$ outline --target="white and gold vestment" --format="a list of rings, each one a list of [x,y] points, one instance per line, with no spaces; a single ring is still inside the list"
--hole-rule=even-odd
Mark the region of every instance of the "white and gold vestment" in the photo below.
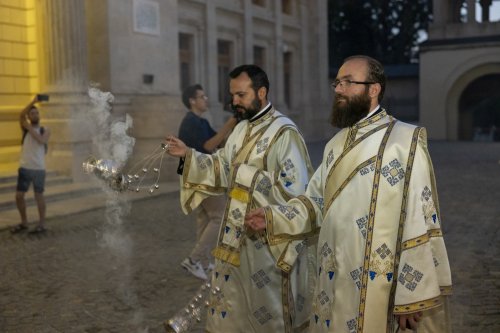
[[[303,138],[291,120],[272,108],[264,116],[252,122],[244,120],[235,127],[225,146],[212,155],[203,154],[191,149],[187,154],[181,179],[181,204],[185,213],[192,211],[206,197],[228,192],[228,199],[216,247],[213,252],[217,262],[212,277],[212,287],[220,291],[210,296],[206,328],[208,332],[256,332],[302,332],[308,325],[315,271],[314,260],[316,240],[304,239],[282,243],[280,249],[289,245],[287,258],[276,257],[281,251],[270,247],[264,235],[246,233],[244,229],[244,215],[253,208],[274,204],[283,204],[293,197],[304,193],[309,178],[313,172]],[[317,234],[316,229],[311,232],[311,237]]]
[[[305,234],[321,226],[317,248],[317,276],[311,313],[310,332],[382,333],[397,331],[396,315],[423,311],[424,315],[417,332],[446,332],[450,330],[445,296],[451,294],[451,277],[448,259],[442,235],[438,201],[432,165],[428,152],[425,129],[403,123],[382,112],[341,131],[329,141],[325,148],[322,163],[311,179],[305,194],[288,202],[285,206],[266,207],[267,235],[270,246],[298,234]]]

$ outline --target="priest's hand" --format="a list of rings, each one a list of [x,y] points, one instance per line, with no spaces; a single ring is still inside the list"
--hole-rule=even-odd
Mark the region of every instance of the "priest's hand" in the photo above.
[[[168,135],[166,138],[166,142],[167,146],[166,150],[168,154],[175,157],[179,157],[183,158],[186,156],[188,148],[185,143],[178,138],[172,135]]]
[[[259,208],[254,210],[253,210],[246,214],[244,223],[247,228],[256,232],[264,231],[266,227],[265,212],[263,208]]]
[[[396,318],[398,320],[399,328],[401,331],[405,331],[406,329],[407,328],[412,330],[416,330],[418,326],[418,322],[421,320],[422,316],[422,312],[415,312],[417,313],[413,313],[405,315],[397,315]]]

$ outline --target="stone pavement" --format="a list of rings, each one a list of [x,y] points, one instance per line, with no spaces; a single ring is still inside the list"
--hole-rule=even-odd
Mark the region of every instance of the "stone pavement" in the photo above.
[[[74,332],[93,333],[116,332],[148,333],[163,332],[162,322],[182,308],[194,294],[200,285],[200,281],[184,272],[178,263],[189,254],[195,235],[195,224],[192,217],[183,215],[179,207],[178,193],[174,192],[131,203],[129,214],[127,204],[112,196],[110,200],[115,203],[107,208],[48,220],[48,233],[40,236],[12,235],[7,231],[0,232],[0,333],[45,333]],[[430,142],[431,152],[436,170],[445,238],[453,275],[454,293],[451,299],[452,319],[455,333],[476,332],[500,332],[500,234],[500,144]],[[323,143],[311,146],[311,154],[317,166],[323,147]],[[203,320],[193,331],[202,332]]]

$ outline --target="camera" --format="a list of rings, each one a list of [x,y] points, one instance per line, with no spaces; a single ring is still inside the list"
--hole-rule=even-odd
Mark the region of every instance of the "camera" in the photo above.
[[[44,101],[49,101],[49,95],[45,94],[37,94],[37,101],[41,102]]]

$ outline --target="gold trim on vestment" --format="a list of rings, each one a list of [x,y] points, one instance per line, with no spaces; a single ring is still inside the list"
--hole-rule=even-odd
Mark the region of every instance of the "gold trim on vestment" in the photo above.
[[[412,239],[406,240],[408,241],[403,242],[402,246],[402,250],[405,250],[413,248],[426,243],[429,242],[430,238],[428,233],[425,234],[420,236]]]
[[[187,184],[188,183],[187,180],[188,179],[190,166],[193,154],[193,149],[188,149],[184,158],[184,163],[182,179],[183,179],[183,184]]]
[[[214,173],[214,178],[215,187],[220,187],[221,183],[220,172],[220,163],[219,159],[216,155],[212,155],[213,159]]]
[[[267,162],[267,158],[270,152],[270,149],[275,143],[279,138],[284,131],[288,129],[292,129],[296,128],[291,124],[287,124],[280,127],[273,136],[271,140],[268,145],[268,146],[262,158],[263,168],[264,171],[268,171]],[[281,117],[276,117],[276,119],[280,118]]]
[[[367,233],[365,245],[365,250],[362,275],[361,279],[360,300],[358,311],[357,324],[357,332],[362,333],[364,328],[364,316],[366,301],[368,276],[370,261],[370,255],[372,251],[372,246],[373,230],[375,219],[375,213],[377,201],[380,178],[382,161],[387,142],[394,126],[396,122],[393,118],[389,123],[385,124],[387,128],[379,148],[376,158],[376,164],[374,174],[374,182],[373,182],[371,198],[369,214],[369,218],[367,222]],[[376,128],[382,127],[380,126]]]
[[[409,187],[417,145],[419,132],[421,128],[417,127],[414,131],[407,161],[407,165],[405,173],[405,177],[402,202],[398,230],[398,234],[396,244],[396,250],[394,262],[394,269],[393,276],[397,276],[402,248],[402,240],[404,228],[404,224],[407,216],[407,210]],[[394,307],[396,287],[397,287],[397,278],[394,278],[389,296],[389,309]],[[388,312],[387,319],[387,328],[391,327],[394,317],[389,310]]]
[[[272,210],[268,207],[264,207],[265,213],[266,225],[269,245],[276,245],[281,243],[288,242],[296,240],[300,240],[311,237],[318,233],[320,229],[316,225],[316,214],[312,205],[310,201],[303,195],[299,195],[296,199],[300,200],[307,209],[308,213],[307,222],[311,224],[310,229],[311,231],[297,235],[293,235],[286,233],[274,234],[273,228],[273,217]],[[283,251],[284,254],[287,251]]]
[[[436,228],[428,230],[429,237],[443,237],[442,230],[439,228]]]
[[[329,172],[325,180],[325,184],[329,184],[330,183],[330,179],[332,176],[336,168],[343,159],[351,150],[368,137],[373,134],[389,126],[390,122],[381,125],[369,131],[360,137],[360,138],[353,142],[353,144],[348,147],[341,153],[334,163]],[[330,201],[330,198],[328,198],[328,195],[325,195],[325,201],[328,202]],[[323,212],[326,212],[326,209],[324,207]]]
[[[230,191],[229,196],[230,198],[235,199],[244,203],[246,203],[250,202],[250,194],[248,190],[249,189],[245,189],[239,186],[236,186]]]
[[[394,307],[394,311],[393,314],[396,315],[400,315],[414,313],[420,311],[428,310],[439,306],[442,304],[441,300],[441,296],[438,296],[427,300],[421,301],[414,303],[402,305],[398,305]]]
[[[358,129],[365,127],[376,122],[386,116],[387,116],[387,113],[385,109],[383,107],[381,111],[377,114],[359,122],[353,126],[353,128]]]
[[[240,257],[239,252],[235,252],[234,250],[228,249],[225,248],[220,245],[219,245],[214,249],[211,252],[214,257],[238,267],[240,266]]]
[[[347,134],[346,139],[343,150],[346,150],[355,140],[358,129],[353,127],[350,127]]]
[[[323,209],[323,214],[326,214],[331,205],[334,201],[341,193],[343,189],[347,186],[354,176],[356,176],[360,170],[369,165],[375,162],[376,158],[376,156],[372,157],[355,168],[351,173],[343,182],[341,185],[324,206]]]
[[[281,272],[282,278],[282,297],[283,311],[284,333],[291,333],[292,329],[292,321],[291,323],[292,313],[294,310],[293,297],[291,297],[290,292],[290,278],[289,273],[283,271]],[[288,304],[292,304],[289,308]],[[292,302],[289,301],[292,300]]]
[[[386,116],[387,116],[387,114],[386,110],[382,108],[381,112],[360,122],[349,128],[344,145],[344,150],[346,150],[355,140],[357,133],[359,129],[374,123],[375,122],[381,119]]]
[[[440,224],[442,227],[442,223],[440,214],[439,199],[437,193],[437,188],[434,170],[431,158],[428,150],[427,143],[427,132],[425,128],[422,128],[420,132],[419,133],[419,141],[424,144],[422,144],[422,147],[425,154],[427,158],[429,167],[430,169],[430,175],[433,198],[433,200],[435,204],[436,212]]]
[[[452,287],[451,285],[449,286],[440,286],[440,289],[441,295],[448,296],[448,295],[452,295]]]

